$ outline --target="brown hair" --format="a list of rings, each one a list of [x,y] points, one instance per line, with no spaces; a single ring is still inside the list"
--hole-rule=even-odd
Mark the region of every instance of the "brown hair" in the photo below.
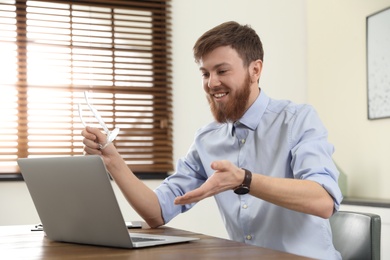
[[[243,59],[244,66],[248,66],[251,62],[259,59],[263,62],[264,53],[261,40],[255,31],[248,25],[241,25],[233,21],[220,24],[206,32],[198,39],[193,48],[195,61],[198,63],[203,56],[209,53],[218,47],[229,46],[237,51],[238,55]]]

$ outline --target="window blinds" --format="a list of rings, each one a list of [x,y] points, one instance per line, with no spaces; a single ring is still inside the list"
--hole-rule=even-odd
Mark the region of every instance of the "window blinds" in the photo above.
[[[24,157],[82,155],[83,151],[81,132],[83,127],[79,118],[77,104],[81,104],[87,124],[98,127],[85,104],[83,92],[88,90],[90,100],[111,130],[118,126],[121,130],[114,143],[126,162],[134,172],[145,173],[166,173],[173,170],[172,155],[172,139],[170,11],[170,1],[1,1],[0,6],[0,90],[0,171],[4,173],[17,173],[16,160]]]

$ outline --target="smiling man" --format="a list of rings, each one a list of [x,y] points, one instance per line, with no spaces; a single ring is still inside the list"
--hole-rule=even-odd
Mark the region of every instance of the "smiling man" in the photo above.
[[[226,22],[208,31],[199,38],[194,47],[194,56],[203,77],[203,87],[210,105],[215,121],[203,127],[196,133],[194,141],[187,154],[177,162],[176,172],[162,182],[154,192],[136,178],[111,143],[105,149],[99,150],[106,137],[98,129],[87,127],[83,132],[86,154],[98,154],[102,156],[110,173],[131,205],[150,226],[155,227],[165,224],[177,215],[190,209],[198,202],[207,197],[214,196],[229,235],[232,240],[315,258],[330,259],[340,259],[340,255],[335,249],[332,243],[332,236],[328,218],[338,210],[342,197],[337,181],[339,174],[332,160],[333,147],[327,140],[327,132],[314,109],[310,105],[296,104],[290,101],[272,99],[258,86],[263,64],[263,48],[259,37],[251,27],[233,22]]]
[[[249,68],[245,68],[242,60],[233,48],[226,46],[216,48],[212,53],[207,54],[198,61],[203,78],[203,86],[210,104],[211,110],[217,122],[222,123],[229,122],[234,122],[240,119],[244,113],[257,97],[259,90],[257,82],[253,82],[254,78],[260,75],[262,64],[260,59],[253,63]],[[251,77],[248,70],[256,70]]]

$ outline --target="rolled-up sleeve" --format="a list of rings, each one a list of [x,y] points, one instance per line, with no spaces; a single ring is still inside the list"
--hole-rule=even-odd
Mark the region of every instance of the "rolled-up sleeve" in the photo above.
[[[332,158],[334,148],[332,144],[327,141],[328,133],[318,116],[316,112],[311,106],[305,105],[296,115],[290,133],[290,139],[292,147],[291,152],[292,159],[291,166],[295,178],[300,179],[312,180],[320,184],[332,197],[334,201],[334,209],[337,211],[343,198],[341,191],[338,185],[339,172]]]
[[[176,172],[164,180],[154,191],[158,198],[161,208],[163,217],[165,224],[167,223],[180,213],[185,212],[194,206],[196,203],[185,205],[175,205],[174,201],[176,197],[181,196],[188,192],[197,188],[203,184],[207,178],[204,172],[202,165],[199,160],[195,146],[192,145],[186,157],[179,159],[176,166]]]

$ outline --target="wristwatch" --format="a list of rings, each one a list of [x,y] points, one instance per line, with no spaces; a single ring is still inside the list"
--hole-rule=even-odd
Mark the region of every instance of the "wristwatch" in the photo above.
[[[234,191],[236,194],[243,195],[249,193],[250,189],[250,186],[252,178],[252,174],[249,170],[242,168],[245,172],[245,176],[242,184],[235,188]]]

